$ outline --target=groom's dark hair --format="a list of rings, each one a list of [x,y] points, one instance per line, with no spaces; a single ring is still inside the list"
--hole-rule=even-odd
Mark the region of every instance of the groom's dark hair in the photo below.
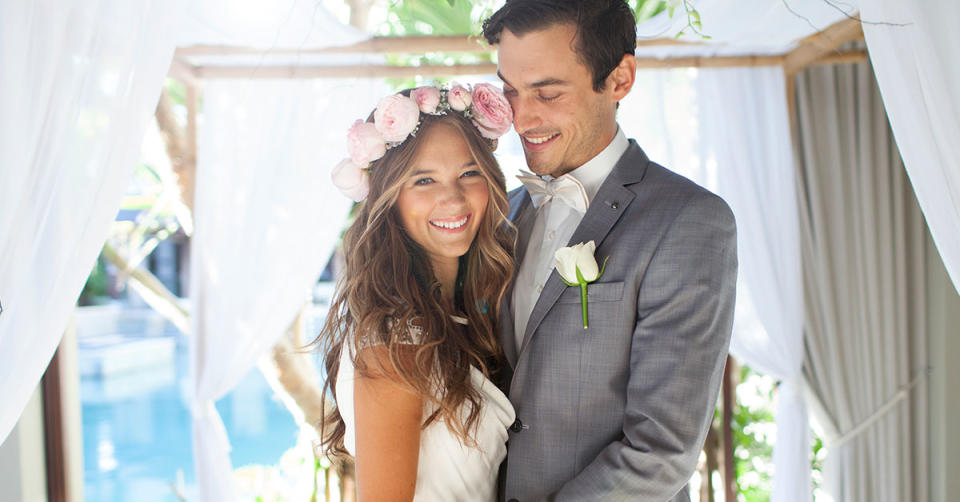
[[[572,24],[576,29],[575,51],[581,63],[591,71],[594,90],[598,92],[604,90],[606,78],[620,62],[625,54],[634,54],[636,46],[636,24],[634,13],[625,0],[508,0],[500,9],[484,21],[482,29],[483,35],[489,44],[494,45],[499,43],[502,32],[505,28],[517,36],[548,28],[558,24]]]

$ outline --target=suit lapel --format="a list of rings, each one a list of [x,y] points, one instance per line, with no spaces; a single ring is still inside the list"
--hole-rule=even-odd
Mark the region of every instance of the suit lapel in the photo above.
[[[510,200],[511,211],[508,217],[515,227],[517,237],[514,251],[516,267],[518,269],[529,242],[530,232],[535,219],[536,212],[533,207],[528,193],[525,188],[521,188]],[[505,295],[502,311],[500,316],[501,324],[500,332],[501,342],[506,357],[512,368],[516,366],[518,355],[516,344],[513,298],[513,290],[516,278],[516,270]]]
[[[641,180],[646,169],[648,159],[634,141],[630,139],[630,145],[601,186],[567,245],[572,245],[582,242],[595,241],[598,248],[634,198],[634,192],[626,187]],[[558,272],[554,269],[548,279],[535,305],[525,331],[522,345],[517,359],[523,354],[544,318],[567,286],[561,281]]]

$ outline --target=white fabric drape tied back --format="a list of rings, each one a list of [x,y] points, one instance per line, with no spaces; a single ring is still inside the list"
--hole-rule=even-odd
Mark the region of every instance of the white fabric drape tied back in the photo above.
[[[575,178],[567,174],[548,181],[529,172],[522,171],[517,177],[527,189],[530,194],[534,207],[539,208],[547,202],[554,199],[561,201],[577,211],[584,215],[589,206],[589,199],[583,185]]]
[[[800,373],[780,382],[777,394],[777,405],[775,421],[776,427],[776,444],[773,450],[773,461],[775,469],[784,467],[796,469],[798,462],[809,457],[810,443],[808,412],[802,390],[803,389]],[[809,500],[811,491],[811,477],[808,469],[788,473],[775,471],[775,481],[771,495],[771,501],[784,500]]]
[[[199,499],[203,501],[220,500],[237,500],[231,475],[232,469],[230,454],[231,448],[225,427],[213,401],[209,400],[194,400],[191,407],[192,421],[192,432],[194,449],[196,472],[198,479],[202,479],[204,483],[198,483]]]
[[[878,408],[875,412],[855,426],[851,428],[846,432],[833,437],[828,437],[824,439],[824,445],[829,449],[835,449],[839,448],[868,429],[873,424],[885,416],[899,404],[905,400],[912,390],[916,388],[921,382],[932,373],[932,368],[928,367],[920,371],[907,383],[900,387],[896,393],[883,405]]]

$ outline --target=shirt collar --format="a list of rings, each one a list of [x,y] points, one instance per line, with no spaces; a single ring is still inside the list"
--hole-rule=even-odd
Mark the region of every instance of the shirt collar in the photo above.
[[[590,202],[592,202],[603,182],[629,147],[629,142],[619,126],[616,135],[607,147],[594,157],[581,166],[568,173],[583,185]]]

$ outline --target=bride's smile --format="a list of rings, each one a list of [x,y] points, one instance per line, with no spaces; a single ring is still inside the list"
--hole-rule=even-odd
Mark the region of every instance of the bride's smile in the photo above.
[[[444,124],[438,124],[427,131],[411,162],[410,177],[403,185],[396,203],[396,209],[409,236],[421,246],[430,258],[436,273],[441,276],[441,269],[451,268],[456,271],[457,259],[468,251],[477,233],[488,202],[489,194],[488,183],[475,161],[463,136],[454,127]]]

